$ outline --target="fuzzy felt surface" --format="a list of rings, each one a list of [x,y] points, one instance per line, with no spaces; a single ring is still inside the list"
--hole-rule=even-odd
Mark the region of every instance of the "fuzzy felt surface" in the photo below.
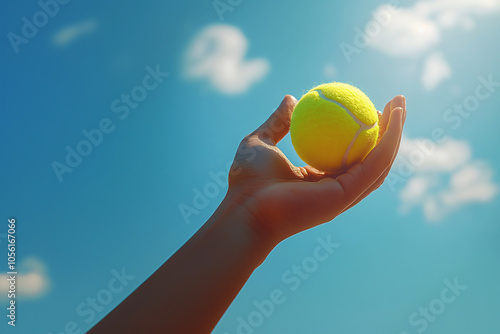
[[[370,99],[360,90],[353,86],[342,83],[331,83],[317,86],[304,95],[297,104],[293,113],[290,130],[293,145],[300,158],[309,165],[323,171],[335,173],[342,172],[357,162],[362,161],[375,145],[379,133],[377,111]]]

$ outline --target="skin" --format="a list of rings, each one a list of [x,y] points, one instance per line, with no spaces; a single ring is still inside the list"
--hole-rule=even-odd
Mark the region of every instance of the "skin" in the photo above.
[[[92,329],[89,334],[113,333],[210,333],[250,276],[277,244],[295,234],[332,220],[340,214],[358,203],[382,184],[389,172],[398,151],[406,115],[405,97],[398,96],[388,103],[383,114],[379,114],[380,134],[378,144],[364,160],[340,175],[328,175],[309,166],[296,168],[275,145],[289,132],[291,116],[297,100],[288,94],[278,108],[259,128],[244,138],[240,144],[230,171],[228,192],[218,208],[207,222],[168,260],[136,290]]]

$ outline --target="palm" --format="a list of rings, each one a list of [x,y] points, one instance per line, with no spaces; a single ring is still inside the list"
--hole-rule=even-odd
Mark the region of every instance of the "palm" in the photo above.
[[[254,216],[258,227],[279,240],[332,219],[359,201],[381,185],[392,164],[401,138],[402,121],[398,132],[395,125],[391,136],[382,148],[377,147],[364,162],[353,167],[342,175],[328,175],[309,166],[296,168],[276,145],[288,131],[291,116],[295,103],[291,97],[286,97],[282,104],[266,123],[243,140],[237,152],[230,176],[230,191],[237,193],[246,209]],[[380,122],[382,135],[386,130],[392,110],[400,107],[404,110],[404,98],[397,97],[387,105]],[[379,160],[382,156],[387,156],[382,165]],[[378,167],[365,166],[371,163]]]

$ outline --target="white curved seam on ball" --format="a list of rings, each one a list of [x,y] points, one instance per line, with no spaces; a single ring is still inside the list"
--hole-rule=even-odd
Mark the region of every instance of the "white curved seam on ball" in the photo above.
[[[357,139],[362,131],[369,130],[378,125],[378,121],[371,126],[366,124],[360,120],[345,106],[341,103],[335,100],[331,99],[324,95],[324,93],[320,90],[315,90],[321,98],[325,100],[333,103],[337,105],[346,111],[355,122],[360,126],[345,151],[342,160],[342,168],[345,168],[347,165],[347,161],[349,154]]]
[[[350,152],[360,134],[363,130],[362,127],[359,127],[359,128],[353,137],[353,138],[346,149],[343,156],[341,164],[342,164],[342,168],[345,169],[347,165],[347,160]]]
[[[344,153],[341,164],[342,164],[342,168],[345,169],[347,166],[347,161],[349,154],[351,150],[358,138],[362,131],[368,130],[374,128],[378,123],[377,121],[374,125],[368,128],[363,128],[361,125],[358,129],[353,138],[346,149],[346,150]]]
[[[337,105],[346,111],[351,117],[363,130],[367,130],[371,129],[377,125],[377,121],[376,123],[372,125],[368,125],[363,122],[356,117],[348,108],[341,103],[335,100],[331,99],[324,95],[324,93],[320,90],[314,90],[319,93],[320,98],[333,103]]]

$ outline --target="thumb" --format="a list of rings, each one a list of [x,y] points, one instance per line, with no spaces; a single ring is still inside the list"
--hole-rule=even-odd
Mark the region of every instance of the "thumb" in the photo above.
[[[254,131],[261,139],[269,144],[274,145],[278,143],[289,131],[292,114],[296,104],[297,104],[297,100],[292,95],[286,95],[282,101],[280,105],[276,110],[259,128]]]

